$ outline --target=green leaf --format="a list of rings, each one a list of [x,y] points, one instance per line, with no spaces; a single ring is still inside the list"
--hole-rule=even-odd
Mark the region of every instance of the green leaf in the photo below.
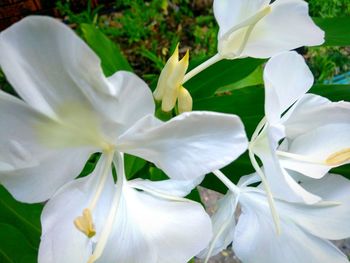
[[[133,178],[135,174],[139,171],[145,166],[147,162],[144,160],[135,156],[125,154],[124,158],[125,168],[125,172],[127,179],[129,179]]]
[[[322,45],[329,46],[346,46],[350,45],[350,17],[337,17],[335,18],[314,18],[315,23],[321,28],[325,31],[325,43]]]
[[[37,263],[37,252],[35,248],[33,248],[26,238],[19,230],[8,224],[0,223],[0,239],[1,243],[0,248],[0,262],[5,263]]]
[[[243,79],[253,72],[253,71],[266,60],[250,58],[244,58],[246,59],[227,60],[223,60],[219,62],[206,69],[185,83],[185,87],[189,90],[193,98],[201,98],[208,97],[214,94],[218,89],[234,83],[238,81]]]
[[[104,72],[106,76],[110,76],[116,72],[116,71],[121,70],[132,71],[131,67],[118,46],[98,29],[94,26],[89,24],[81,24],[81,28],[83,35],[83,37],[89,46],[94,50],[101,60],[102,67]]]
[[[27,204],[21,203],[15,200],[3,186],[0,186],[0,223],[8,224],[16,228],[24,234],[28,239],[32,246],[37,247],[39,244],[41,232],[40,215],[42,211],[43,205],[39,204]]]
[[[323,85],[319,84],[321,85],[314,85],[310,91],[308,92],[320,95],[326,97],[332,101],[342,101],[340,100],[350,101],[350,85],[341,85],[337,84],[333,85]]]

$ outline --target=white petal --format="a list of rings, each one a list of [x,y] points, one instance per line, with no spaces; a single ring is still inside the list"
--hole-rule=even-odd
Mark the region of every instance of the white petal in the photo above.
[[[152,116],[147,117],[140,121],[132,128],[119,138],[119,150],[138,156],[154,163],[166,173],[171,179],[193,179],[212,171],[223,167],[235,159],[247,149],[247,141],[242,122],[238,117],[231,115],[207,112],[192,112],[182,114],[165,123],[161,123]]]
[[[271,262],[296,263],[326,263],[330,262],[339,263],[344,263],[348,262],[347,257],[328,241],[316,237],[304,231],[296,225],[289,219],[289,215],[280,215],[281,219],[281,234],[277,235],[275,231],[273,222],[269,212],[269,208],[265,200],[266,197],[257,194],[247,193],[241,196],[242,213],[238,221],[234,239],[233,248],[237,256],[244,262],[250,263]]]
[[[124,71],[119,71],[107,79],[108,81],[115,90],[115,94],[113,95],[102,93],[95,94],[93,93],[89,96],[96,109],[100,111],[105,116],[110,120],[111,120],[120,126],[114,127],[117,131],[115,131],[116,135],[120,135],[134,123],[143,117],[149,114],[154,114],[155,109],[155,105],[151,90],[143,80],[133,73]]]
[[[0,65],[7,78],[17,92],[28,104],[44,113],[53,115],[61,107],[67,103],[72,102],[79,102],[83,104],[87,102],[85,93],[91,93],[93,90],[110,94],[116,93],[115,92],[104,76],[100,66],[100,60],[86,44],[68,27],[52,18],[37,16],[34,16],[25,18],[1,33],[0,38]]]
[[[148,190],[153,191],[157,193],[176,196],[178,197],[182,197],[186,196],[191,193],[192,190],[201,183],[205,176],[199,177],[193,180],[177,180],[171,179],[159,181],[153,181],[140,179],[136,179],[131,181],[129,181],[129,185],[134,188],[147,191]]]
[[[39,254],[38,263],[87,262],[93,248],[93,239],[89,239],[75,227],[74,220],[82,214],[83,209],[87,208],[89,202],[95,192],[103,168],[104,158],[103,155],[94,171],[90,176],[78,179],[63,186],[45,206],[41,217],[42,227],[42,235],[39,250]],[[112,175],[111,173],[104,188],[100,199],[97,204],[96,208],[93,212],[94,223],[97,233],[100,233],[105,219],[107,215],[113,195],[113,186]]]
[[[320,178],[325,174],[333,167],[338,164],[326,164],[325,161],[333,154],[349,148],[350,144],[350,103],[346,102],[332,102],[320,96],[307,94],[294,106],[288,112],[283,118],[287,139],[284,151],[291,153],[300,155],[311,160],[310,162],[306,161],[300,161],[289,158],[281,158],[281,162],[283,166],[289,169],[294,170],[314,178]],[[345,164],[341,162],[338,165]]]
[[[278,143],[284,136],[283,127],[281,126],[268,125],[266,130],[266,134],[260,134],[253,150],[258,155],[261,160],[263,164],[263,170],[266,177],[268,181],[272,192],[275,197],[291,202],[304,202],[309,204],[318,202],[321,198],[313,194],[308,192],[299,185],[289,174],[284,168],[282,168],[279,160],[276,154],[276,150]]]
[[[292,215],[294,221],[307,231],[318,237],[334,240],[343,239],[350,237],[350,198],[349,194],[350,188],[350,181],[342,176],[329,174],[320,180],[309,180],[301,183],[304,188],[322,197],[325,203],[321,203],[310,206],[302,205],[291,205],[283,202],[280,208]],[[332,203],[327,205],[327,201]]]
[[[271,4],[271,13],[266,16],[257,23],[250,36],[242,56],[248,56],[262,58],[267,58],[275,55],[281,52],[291,50],[303,46],[313,46],[322,44],[324,41],[324,32],[314,24],[308,13],[308,6],[306,2],[302,0],[278,0]]]
[[[122,199],[118,209],[115,223],[106,247],[102,256],[97,262],[117,262],[140,263],[148,262],[157,263],[183,263],[188,261],[207,245],[211,237],[211,226],[209,217],[201,206],[194,202],[184,202],[168,201],[156,198],[143,192],[135,190],[126,185],[123,189]]]
[[[264,72],[265,94],[265,114],[270,122],[277,122],[283,112],[289,108],[293,103],[304,95],[311,87],[313,83],[313,76],[303,57],[295,52],[286,52],[270,59],[266,65]]]
[[[265,6],[269,4],[270,0],[214,0],[213,6],[214,12],[215,17],[220,27],[219,38],[232,28],[242,22],[248,18],[252,16]]]
[[[14,196],[18,200],[25,202],[41,202],[48,199],[57,189],[67,182],[78,176],[94,149],[89,147],[83,148],[65,148],[53,149],[43,144],[38,136],[37,126],[44,125],[49,121],[46,117],[27,106],[24,102],[0,91],[0,127],[7,127],[0,130],[0,181]]]
[[[208,247],[197,256],[201,258],[206,258],[209,252],[211,257],[217,254],[228,247],[229,244],[232,243],[234,235],[236,221],[235,218],[235,214],[237,203],[236,197],[232,193],[228,192],[218,203],[218,209],[212,217],[213,233],[213,238]]]

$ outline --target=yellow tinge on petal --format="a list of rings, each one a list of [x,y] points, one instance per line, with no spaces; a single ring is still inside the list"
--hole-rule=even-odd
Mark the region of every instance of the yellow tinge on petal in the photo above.
[[[78,230],[79,230],[83,233],[89,238],[93,238],[91,237],[95,236],[96,232],[93,222],[92,215],[90,209],[87,209],[87,208],[83,210],[83,212],[82,216],[77,217],[74,221],[74,224]]]
[[[49,119],[45,122],[38,124],[36,128],[38,139],[44,144],[54,148],[78,146],[96,146],[103,149],[110,147],[105,137],[100,129],[101,125],[98,117],[95,112],[86,105],[73,102],[66,102],[57,109],[57,120]]]
[[[183,58],[179,62],[179,46],[178,44],[172,56],[170,57],[162,71],[159,78],[156,90],[154,92],[154,96],[156,100],[162,101],[162,110],[166,112],[171,111],[175,106],[180,94],[180,92],[183,88],[182,85],[189,63],[189,52],[188,50]],[[187,101],[189,101],[190,94],[187,91]],[[192,104],[191,107],[186,106],[186,109],[192,108]],[[192,101],[192,97],[190,100]]]
[[[346,148],[344,149],[339,151],[332,154],[326,159],[325,163],[328,165],[334,166],[335,165],[340,165],[344,164],[349,161],[350,161],[350,148]]]

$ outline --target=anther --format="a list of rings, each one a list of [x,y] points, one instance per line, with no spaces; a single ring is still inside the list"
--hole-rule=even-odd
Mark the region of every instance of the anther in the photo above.
[[[346,148],[346,149],[341,150],[330,155],[325,161],[326,164],[331,166],[336,165],[340,165],[345,163],[349,161],[350,161],[350,148]]]
[[[92,215],[90,209],[87,208],[83,210],[82,216],[77,217],[74,221],[74,224],[78,230],[85,234],[88,238],[93,238],[91,237],[95,236],[96,232],[93,222]]]

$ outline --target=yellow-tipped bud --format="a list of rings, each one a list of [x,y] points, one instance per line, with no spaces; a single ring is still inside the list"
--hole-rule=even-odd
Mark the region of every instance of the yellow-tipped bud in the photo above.
[[[345,164],[346,162],[350,161],[350,148],[346,148],[346,149],[341,150],[332,154],[326,159],[325,163],[328,165],[333,166]]]
[[[192,111],[192,105],[193,103],[192,98],[188,90],[183,87],[181,87],[178,96],[178,109],[180,113]]]
[[[82,216],[77,217],[74,221],[74,224],[78,230],[85,234],[88,238],[93,238],[91,237],[95,236],[96,232],[93,222],[92,215],[90,209],[87,209],[87,208],[83,210],[83,212]]]
[[[157,87],[153,94],[156,100],[162,101],[162,110],[166,112],[170,111],[174,108],[179,95],[182,88],[182,83],[189,65],[189,53],[188,49],[183,59],[179,60],[179,45],[177,45],[174,52],[167,62],[160,75],[157,85]]]

